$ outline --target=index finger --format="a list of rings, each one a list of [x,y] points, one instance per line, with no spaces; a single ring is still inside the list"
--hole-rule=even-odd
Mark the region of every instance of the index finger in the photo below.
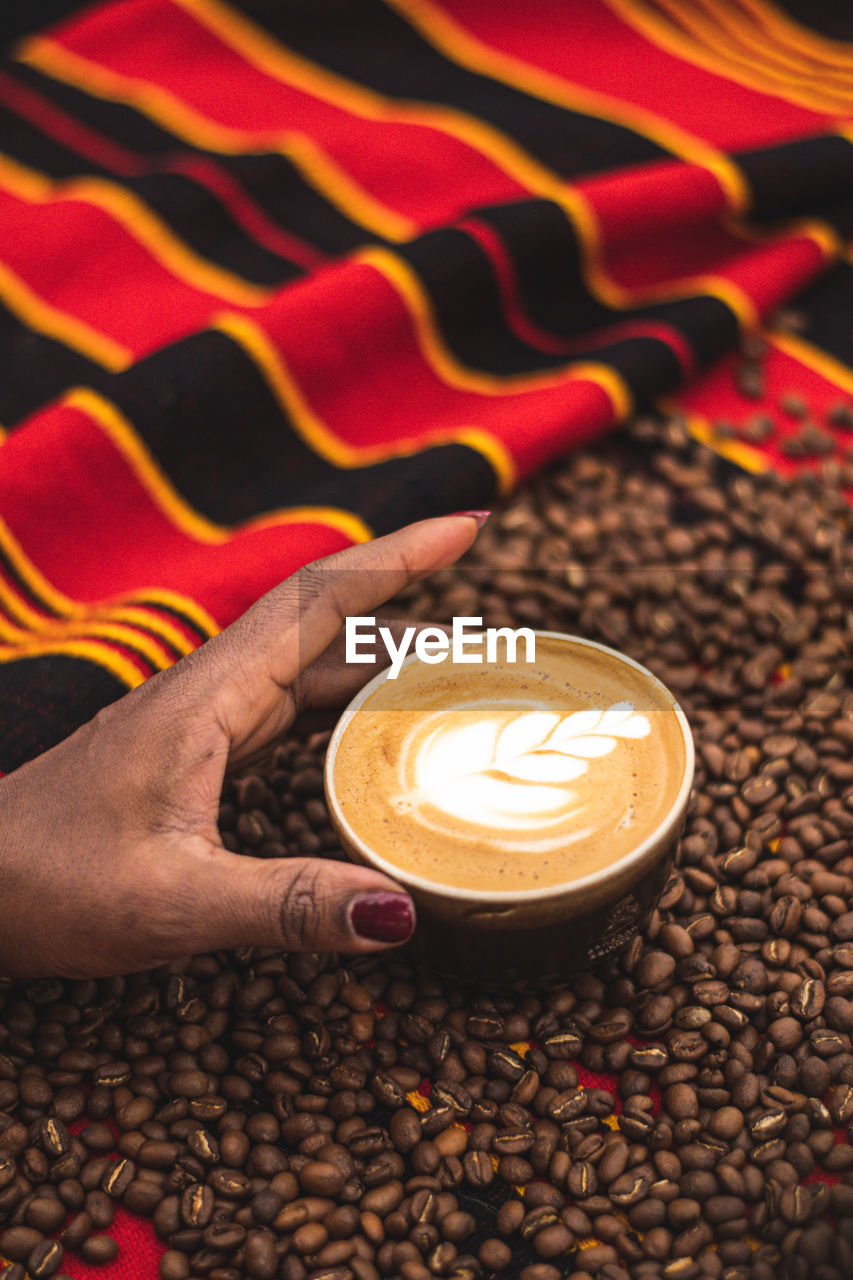
[[[268,742],[286,729],[293,711],[292,698],[283,696],[301,672],[325,651],[348,617],[368,614],[409,583],[453,563],[473,542],[481,522],[470,513],[418,522],[384,537],[347,549],[306,566],[263,597],[236,622],[204,646],[203,672],[217,696],[217,712],[233,744],[260,735]]]

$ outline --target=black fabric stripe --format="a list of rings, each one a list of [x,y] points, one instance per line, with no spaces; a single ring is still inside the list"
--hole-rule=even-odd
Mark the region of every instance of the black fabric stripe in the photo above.
[[[282,155],[271,153],[253,153],[239,156],[217,157],[217,162],[231,174],[275,223],[310,245],[331,256],[343,255],[364,244],[382,242],[383,238],[352,221],[305,180],[294,165]]]
[[[831,38],[846,41],[853,41],[853,9],[837,0],[776,0],[776,6],[790,15],[796,21],[806,27]]]
[[[125,179],[122,184],[135,193],[201,256],[225,268],[243,279],[261,286],[277,286],[302,274],[302,270],[256,242],[235,220],[225,205],[210,191],[187,176],[167,173],[152,173],[137,178]]]
[[[738,153],[733,157],[744,175],[753,194],[750,216],[761,220],[817,213],[818,207],[848,200],[853,182],[853,144],[837,134],[825,134],[796,140],[773,146]]]
[[[658,159],[668,154],[661,147],[626,127],[548,103],[484,75],[471,72],[443,56],[412,27],[379,0],[362,0],[357,6],[346,0],[242,0],[240,7],[287,46],[324,67],[393,98],[422,101],[457,108],[497,127],[558,173],[568,176],[600,171],[617,165]],[[571,10],[568,6],[564,40],[571,42]]]
[[[134,108],[122,103],[109,101],[53,78],[30,66],[13,60],[3,68],[12,76],[81,122],[100,132],[128,150],[141,155],[167,154],[185,147],[174,135]]]
[[[139,157],[150,160],[152,170],[178,155],[203,156],[229,174],[252,198],[272,222],[325,253],[332,255],[343,254],[360,245],[380,240],[331,204],[303,178],[297,167],[281,154],[261,152],[229,156],[194,146],[151,121],[131,107],[92,96],[21,64],[12,64],[9,71],[23,83],[112,142]],[[208,253],[216,252],[215,245],[209,245]],[[188,234],[184,219],[181,227]]]
[[[444,229],[424,235],[397,252],[413,266],[429,294],[444,337],[454,354],[467,366],[499,374],[533,372],[564,367],[569,360],[593,359],[610,364],[628,378],[637,396],[646,397],[677,384],[682,369],[670,346],[657,339],[644,337],[605,343],[582,344],[570,354],[548,354],[527,343],[508,326],[503,315],[500,291],[489,260],[477,242],[460,230]],[[648,314],[643,308],[629,314],[613,312],[589,300],[578,277],[562,296],[563,314],[558,325],[551,326],[550,332],[562,336],[583,333],[626,319],[643,319]],[[601,312],[596,323],[584,323],[576,328],[572,311],[575,300],[588,301]]]
[[[489,224],[500,236],[513,262],[521,304],[535,324],[545,331],[567,338],[579,338],[621,321],[646,320],[662,322],[681,331],[698,362],[705,363],[717,357],[737,335],[737,321],[728,307],[716,298],[706,295],[621,309],[610,308],[586,289],[583,270],[583,251],[572,224],[561,208],[548,200],[527,200],[478,210],[476,218]]]
[[[33,124],[17,114],[4,103],[0,103],[0,145],[3,153],[55,179],[61,179],[74,176],[80,172],[82,162],[80,158],[63,146],[47,136]],[[90,171],[99,171],[90,166]]]
[[[576,349],[567,354],[548,354],[516,335],[504,318],[499,287],[486,253],[476,241],[461,230],[445,229],[429,233],[397,251],[416,271],[429,296],[445,341],[463,365],[498,374],[531,372],[564,367],[569,360],[592,360],[610,365],[626,379],[637,399],[646,400],[674,388],[683,378],[683,366],[669,342],[651,335],[609,338],[605,330],[615,324],[649,321],[664,323],[681,333],[698,362],[706,363],[716,358],[737,335],[737,320],[720,300],[704,295],[621,310],[612,309],[587,293],[580,272],[580,253],[571,226],[556,206],[511,206],[477,215],[504,233],[504,242],[514,258],[522,305],[538,326],[554,336],[579,340]]]
[[[624,341],[610,347],[592,342],[567,355],[551,355],[517,337],[503,318],[501,293],[487,255],[475,240],[461,230],[445,229],[427,233],[396,251],[414,267],[428,292],[446,340],[463,364],[500,374],[561,368],[570,359],[598,358],[621,366],[620,354],[633,367],[635,361]],[[562,314],[554,316],[547,332],[567,338],[627,319],[642,319],[649,314],[644,307],[632,312],[615,312],[588,297],[579,276],[567,281],[560,299]],[[667,345],[665,363],[668,384],[678,378],[680,364]],[[574,311],[575,301],[589,304],[582,323],[578,324]],[[641,361],[637,371],[646,378]]]
[[[853,294],[853,266],[846,262],[838,263],[797,297],[794,303],[797,311],[804,314],[809,322],[802,335],[806,341],[838,360],[853,372],[853,318],[851,314],[851,298]]]
[[[5,3],[0,10],[0,47],[5,47],[27,34],[33,33],[68,17],[82,7],[80,0],[27,0],[27,4]]]
[[[0,303],[0,422],[10,429],[42,405],[46,404],[73,385],[90,382],[103,368],[75,350],[50,337],[29,328],[12,312]]]
[[[200,643],[211,637],[212,632],[202,626],[193,618],[179,607],[173,604],[167,604],[157,601],[136,600],[135,604],[148,608],[168,618],[172,618],[188,631],[190,639],[197,637]]]
[[[56,181],[89,176],[104,177],[133,192],[181,239],[202,256],[251,283],[263,286],[277,286],[301,274],[301,270],[281,256],[260,245],[245,231],[215,194],[189,176],[154,172],[137,177],[116,179],[106,168],[83,157],[16,116],[0,103],[0,137],[3,154],[39,171]]]
[[[162,349],[119,375],[101,376],[97,384],[129,419],[157,461],[184,499],[213,521],[232,525],[277,508],[305,505],[330,506],[352,511],[378,532],[387,531],[409,521],[494,497],[495,473],[480,455],[463,445],[446,445],[360,468],[340,469],[319,457],[294,431],[254,363],[239,345],[221,332],[205,331]]]
[[[94,661],[65,655],[21,657],[11,662],[0,662],[0,772],[8,773],[60,742],[93,717],[101,708],[122,696],[128,690],[120,680]]]

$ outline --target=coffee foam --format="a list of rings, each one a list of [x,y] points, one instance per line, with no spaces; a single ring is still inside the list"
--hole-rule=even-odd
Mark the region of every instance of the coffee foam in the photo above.
[[[500,662],[486,666],[406,664],[396,681],[386,681],[371,693],[341,736],[334,767],[334,786],[341,809],[353,831],[377,854],[400,869],[453,887],[505,891],[548,887],[589,874],[629,853],[662,823],[673,804],[684,776],[685,750],[671,695],[636,669],[603,651],[564,640],[537,636],[535,665]]]

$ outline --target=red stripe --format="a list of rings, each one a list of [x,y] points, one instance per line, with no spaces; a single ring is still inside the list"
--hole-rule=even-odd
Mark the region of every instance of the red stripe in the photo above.
[[[0,99],[17,114],[34,124],[45,133],[92,163],[123,176],[135,176],[143,170],[138,156],[106,138],[98,132],[72,117],[35,91],[15,80],[4,72],[0,72]]]
[[[207,188],[226,206],[232,216],[259,244],[308,271],[317,269],[329,261],[329,257],[319,249],[274,223],[227,171],[210,159],[188,153],[158,167],[160,171],[184,174]]]
[[[365,264],[349,262],[327,269],[309,281],[296,283],[254,316],[278,347],[312,409],[342,440],[355,445],[390,443],[421,437],[427,432],[481,426],[502,440],[526,473],[561,450],[604,429],[613,420],[610,400],[598,386],[571,381],[568,367],[564,383],[537,389],[520,389],[508,380],[499,395],[465,389],[444,380],[424,359],[410,313],[398,293],[379,271]],[[329,377],[329,370],[340,366],[341,352],[346,352],[347,379]],[[537,433],[529,431],[529,422],[537,422]],[[413,423],[412,404],[418,407],[417,419]]]
[[[204,186],[221,201],[235,220],[260,244],[306,270],[313,270],[327,261],[327,256],[299,237],[276,225],[231,175],[213,160],[203,155],[173,153],[155,163],[114,143],[95,130],[78,122],[39,94],[0,72],[0,99],[51,137],[90,162],[124,177],[140,176],[152,172],[183,174]]]
[[[794,233],[767,244],[752,244],[739,239],[713,223],[700,223],[681,238],[656,234],[656,229],[643,240],[604,242],[602,257],[607,274],[623,288],[641,290],[662,284],[676,284],[681,280],[707,275],[733,283],[750,296],[759,312],[763,313],[787,299],[812,280],[826,267],[827,261],[821,248],[809,236]]]
[[[308,560],[342,549],[350,542],[340,531],[315,523],[288,524],[235,534],[224,544],[202,544],[177,529],[145,490],[121,453],[80,410],[62,406],[43,410],[10,435],[0,452],[0,511],[25,553],[58,590],[78,601],[93,602],[146,588],[167,588],[184,594],[210,612],[220,625],[227,625],[261,595]],[[44,458],[51,458],[51,488],[44,486]],[[74,555],[68,555],[68,531],[74,529]]]
[[[615,342],[638,337],[654,338],[667,344],[678,360],[684,376],[690,376],[695,366],[694,356],[686,339],[676,328],[663,322],[638,319],[627,319],[583,334],[573,339],[560,338],[539,328],[526,312],[520,296],[513,261],[499,235],[490,225],[476,218],[469,218],[459,224],[459,228],[469,233],[488,255],[499,284],[504,318],[509,328],[524,342],[550,354],[563,355],[599,349]]]
[[[223,299],[180,280],[153,258],[143,246],[108,213],[93,205],[77,200],[34,205],[0,189],[0,224],[4,227],[3,259],[35,292],[57,307],[128,347],[137,357],[206,325],[212,315],[223,307]]]
[[[719,183],[706,168],[679,162],[664,161],[626,169],[622,168],[579,180],[575,185],[594,208],[602,237],[607,242],[620,241],[634,243],[647,236],[651,223],[658,234],[691,233],[697,223],[708,222],[728,212],[725,195]]]
[[[618,19],[602,0],[590,0],[568,7],[563,0],[537,0],[524,4],[497,4],[492,0],[437,0],[443,9],[482,41],[535,67],[548,71],[561,79],[635,104],[721,148],[738,149],[815,133],[834,120],[833,116],[796,106],[777,96],[753,90],[669,54]]]
[[[431,126],[367,119],[279,81],[249,64],[184,11],[161,0],[138,0],[134,3],[87,11],[58,34],[63,46],[114,71],[163,87],[209,120],[236,129],[253,132],[259,148],[275,146],[282,133],[295,132],[309,136],[368,192],[381,202],[426,227],[450,221],[472,203],[492,203],[528,193],[475,148]],[[412,158],[417,156],[417,181],[413,181]]]

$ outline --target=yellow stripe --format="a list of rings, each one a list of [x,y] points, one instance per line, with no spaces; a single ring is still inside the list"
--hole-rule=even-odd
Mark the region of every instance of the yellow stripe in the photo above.
[[[89,388],[80,387],[67,392],[60,402],[85,414],[107,435],[131,467],[140,483],[174,526],[187,536],[205,544],[220,545],[231,540],[236,533],[246,533],[269,527],[298,523],[319,523],[335,528],[354,541],[367,541],[372,535],[366,524],[350,512],[328,507],[295,507],[267,513],[235,526],[226,526],[210,521],[192,508],[181,496],[158,466],[129,422],[115,405],[102,395]]]
[[[12,647],[0,645],[0,662],[12,661],[27,657],[49,655],[79,656],[94,662],[108,670],[129,688],[134,688],[143,683],[145,676],[136,666],[107,645],[81,640],[71,640],[64,642],[51,641],[34,638],[32,642],[26,645]]]
[[[719,48],[725,56],[719,61],[731,79],[731,64],[744,69],[744,76],[736,77],[747,84],[750,77],[754,84],[768,91],[816,109],[832,111],[843,110],[850,100],[850,93],[824,92],[817,78],[824,79],[819,69],[811,68],[807,64],[796,72],[779,70],[767,53],[774,48],[765,38],[762,47],[762,57],[757,59],[723,23],[708,20],[694,7],[673,3],[673,0],[655,0],[656,6],[669,14],[677,32],[682,31],[696,39],[699,53]]]
[[[121,605],[110,611],[110,615],[132,627],[137,627],[154,633],[180,654],[186,654],[192,651],[195,646],[190,638],[174,624],[166,620],[163,615],[141,606],[129,606]]]
[[[496,49],[481,41],[428,0],[384,0],[438,50],[459,64],[478,73],[511,85],[530,95],[568,109],[615,123],[650,139],[666,150],[690,162],[709,169],[716,177],[726,195],[731,211],[745,212],[751,202],[745,178],[731,159],[699,138],[645,109],[596,91],[569,84],[561,78]]]
[[[110,215],[170,273],[193,287],[211,293],[237,306],[255,307],[263,305],[274,293],[273,289],[250,284],[229,271],[201,258],[133,193],[108,180],[94,177],[53,181],[34,170],[4,156],[0,156],[0,185],[30,203],[46,204],[65,201],[82,202],[96,207]]]
[[[503,396],[508,393],[531,391],[561,386],[569,382],[582,380],[596,382],[608,395],[618,417],[628,416],[632,409],[632,396],[623,378],[606,365],[593,362],[569,363],[559,369],[545,372],[511,374],[502,376],[468,369],[458,361],[443,341],[427,294],[414,270],[390,250],[380,247],[372,247],[356,252],[351,260],[371,266],[383,275],[406,303],[423,355],[436,374],[450,386],[483,395]]]
[[[565,192],[561,203],[583,247],[580,263],[580,269],[587,290],[605,305],[614,310],[632,310],[647,303],[666,302],[702,294],[716,297],[730,309],[744,328],[753,328],[758,322],[758,314],[752,299],[740,286],[723,276],[707,274],[684,278],[676,282],[663,282],[645,286],[628,288],[615,281],[607,272],[604,262],[602,241],[595,212],[584,194],[578,188]],[[733,227],[741,225],[732,220]]]
[[[100,637],[139,652],[156,669],[162,669],[174,663],[174,655],[166,650],[149,636],[135,629],[93,619],[73,619],[39,618],[39,625],[21,627],[7,621],[0,614],[0,636],[13,646],[25,645],[39,637],[49,641]],[[6,603],[6,590],[0,581],[0,602]]]
[[[128,367],[134,360],[133,352],[110,337],[91,328],[86,322],[64,312],[37,295],[8,265],[0,262],[0,297],[6,306],[30,328],[63,344],[113,372],[118,372]]]
[[[788,47],[799,53],[809,51],[816,61],[824,61],[826,65],[847,69],[853,66],[853,56],[848,45],[821,34],[797,22],[789,16],[764,0],[739,0],[740,4],[750,12],[765,29]]]
[[[25,554],[5,524],[0,520],[0,542],[7,557],[21,578],[28,583],[35,597],[45,601],[49,598],[57,616],[46,616],[34,609],[12,584],[7,584],[0,576],[0,599],[10,620],[21,625],[14,629],[19,634],[69,635],[92,634],[103,635],[137,648],[156,666],[169,665],[175,658],[163,648],[164,642],[183,655],[194,647],[189,637],[160,615],[137,606],[118,603],[99,602],[95,605],[72,600],[47,582]],[[9,638],[12,634],[7,626],[5,633]]]
[[[329,102],[353,114],[374,121],[400,123],[433,129],[454,137],[478,151],[530,192],[549,198],[558,198],[566,184],[564,178],[546,166],[497,128],[459,109],[420,102],[392,99],[316,64],[286,48],[244,16],[218,0],[172,0],[263,73]]]
[[[130,465],[136,477],[155,503],[182,533],[200,542],[218,544],[228,541],[229,533],[193,510],[180,495],[156,463],[129,422],[107,398],[90,388],[80,387],[67,392],[59,403],[83,413],[105,433]]]
[[[710,47],[711,43],[725,47],[728,43],[715,27],[709,34],[701,20],[686,13],[688,6],[671,7],[678,21],[705,33],[701,42],[693,39],[680,28],[674,26],[655,9],[648,7],[639,0],[603,0],[621,19],[651,42],[693,65],[754,90],[824,113],[842,110],[844,104],[837,99],[792,89],[788,82],[780,84],[777,75],[744,67],[741,57],[717,57]],[[667,0],[656,0],[662,8],[670,10]]]
[[[174,661],[174,655],[163,647],[167,644],[183,656],[195,647],[188,637],[157,614],[147,614],[140,608],[126,608],[106,604],[84,605],[75,601],[76,607],[66,611],[60,616],[47,616],[34,610],[26,600],[0,578],[0,602],[5,608],[8,618],[18,624],[10,631],[0,619],[0,632],[10,638],[15,634],[73,635],[88,634],[103,635],[139,649],[154,665],[162,667]]]
[[[221,626],[202,606],[192,599],[167,588],[158,587],[146,588],[123,595],[121,599],[124,604],[137,604],[141,608],[155,609],[160,606],[174,610],[180,614],[204,636],[211,637],[219,632]]]
[[[141,79],[111,71],[38,35],[23,41],[17,52],[18,60],[95,96],[128,104],[193,145],[227,155],[238,155],[266,150],[284,155],[319,192],[351,221],[388,240],[402,242],[418,235],[418,224],[375,198],[307,135],[296,131],[234,129],[207,118],[166,89]]]
[[[775,225],[772,230],[761,229],[754,224],[743,222],[733,218],[723,218],[720,224],[734,237],[750,244],[765,245],[797,238],[807,239],[812,241],[829,262],[849,254],[840,236],[831,225],[814,218],[796,219],[786,223]]]
[[[354,83],[295,54],[220,0],[172,0],[264,73],[325,99],[351,112],[375,120],[392,119],[441,129],[480,151],[533,194],[556,201],[571,218],[589,258],[586,274],[590,285],[607,304],[621,310],[633,307],[640,293],[621,289],[609,280],[603,268],[596,217],[583,194],[496,129],[455,109],[437,108],[418,103],[414,109]],[[743,323],[749,323],[742,294],[734,295],[734,287],[715,277],[705,276],[698,281],[687,282],[686,289],[663,286],[654,292],[642,291],[643,300],[657,300],[689,296],[696,288],[719,297],[740,315]],[[436,23],[444,42],[439,45],[446,54],[462,32],[444,14],[430,13],[430,24]],[[407,21],[415,22],[411,7],[398,3]],[[613,119],[620,123],[620,109],[613,108]],[[561,81],[563,99],[571,91]],[[478,70],[490,71],[477,58]],[[463,50],[472,56],[468,43]],[[422,21],[424,7],[418,6]],[[429,26],[435,37],[437,27]]]
[[[676,413],[681,417],[693,437],[721,456],[750,472],[756,474],[770,470],[770,464],[761,452],[742,441],[721,438],[715,433],[712,421],[694,412],[685,410],[676,403],[668,400],[660,400],[660,406],[667,412]]]
[[[728,0],[700,0],[702,7],[726,31],[735,39],[740,41],[751,52],[784,71],[792,71],[801,77],[807,77],[813,85],[817,76],[823,84],[837,81],[844,91],[850,84],[850,68],[853,62],[846,68],[832,69],[819,60],[814,60],[803,47],[796,46],[792,48],[782,40],[769,40],[767,31],[753,23],[736,2],[733,9]]]
[[[430,447],[451,443],[465,444],[485,456],[496,472],[500,493],[508,492],[515,482],[516,472],[512,455],[498,438],[479,428],[438,429],[421,433],[415,437],[373,445],[354,445],[337,436],[315,412],[305,397],[282,356],[259,326],[245,316],[224,313],[214,318],[213,326],[241,345],[256,365],[283,411],[301,437],[314,452],[338,468],[349,469],[370,465],[396,457],[409,456]]]
[[[771,331],[765,331],[764,335],[770,344],[853,395],[853,369],[833,356],[821,350],[799,336]]]
[[[145,624],[181,651],[192,649],[192,644],[176,625],[154,612],[148,613],[159,605],[172,608],[186,615],[204,636],[214,635],[220,627],[203,607],[179,593],[161,588],[144,589],[126,594],[113,604],[100,603],[96,606],[71,599],[49,582],[29,558],[5,522],[0,518],[0,548],[34,598],[59,615],[68,618],[88,618],[98,616],[97,611],[110,610],[110,616],[133,624],[136,615],[144,616]],[[36,620],[40,618],[21,597],[17,597],[19,614]]]

